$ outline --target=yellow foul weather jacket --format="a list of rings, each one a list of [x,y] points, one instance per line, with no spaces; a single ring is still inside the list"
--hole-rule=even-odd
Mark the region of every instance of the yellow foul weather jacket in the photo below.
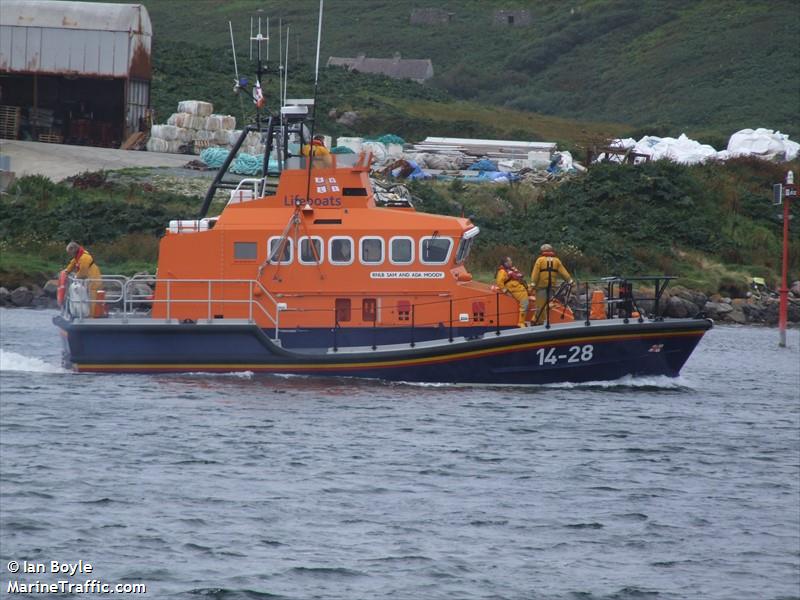
[[[550,285],[556,285],[558,274],[566,281],[572,281],[571,275],[563,265],[558,257],[549,252],[538,257],[534,265],[531,276],[531,286],[538,289],[546,288]]]
[[[95,263],[93,257],[81,247],[75,257],[70,260],[65,269],[67,273],[81,279],[101,279],[101,272],[99,268]]]

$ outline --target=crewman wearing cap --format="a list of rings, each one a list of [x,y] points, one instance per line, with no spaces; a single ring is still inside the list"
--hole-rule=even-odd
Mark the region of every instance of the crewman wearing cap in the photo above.
[[[545,309],[548,299],[552,298],[553,288],[559,276],[566,282],[573,283],[572,277],[555,253],[551,244],[542,244],[540,255],[535,261],[531,275],[531,286],[535,288],[536,292],[535,304],[536,308],[535,319],[535,324],[540,324],[544,322],[546,317]]]

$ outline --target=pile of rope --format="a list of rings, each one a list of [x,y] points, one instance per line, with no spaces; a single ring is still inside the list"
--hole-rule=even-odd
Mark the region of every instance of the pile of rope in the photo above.
[[[221,168],[229,153],[227,149],[216,147],[210,147],[203,150],[200,154],[200,160],[212,169],[217,169]]]
[[[263,172],[263,159],[243,152],[236,157],[230,170],[233,173],[244,175],[261,175]]]
[[[263,162],[260,157],[241,152],[235,159],[231,165],[230,172],[242,175],[261,175],[263,172]],[[199,159],[211,169],[217,169],[221,168],[228,156],[229,151],[223,148],[213,147],[202,151]]]

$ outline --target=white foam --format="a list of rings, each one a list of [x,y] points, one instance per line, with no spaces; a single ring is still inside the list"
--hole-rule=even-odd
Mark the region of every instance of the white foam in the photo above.
[[[569,382],[545,384],[541,387],[564,388],[582,388],[587,387],[616,388],[620,387],[639,388],[680,389],[690,388],[691,386],[687,381],[680,377],[674,378],[666,376],[637,376],[627,375],[615,380],[601,381],[591,381],[579,383],[573,383]]]
[[[244,379],[252,379],[256,374],[252,371],[219,372],[204,372],[201,371],[197,372],[193,372],[179,373],[183,376],[206,377],[230,377]]]
[[[34,372],[39,373],[65,373],[67,371],[61,367],[50,364],[38,358],[27,356],[11,351],[0,349],[0,371]]]

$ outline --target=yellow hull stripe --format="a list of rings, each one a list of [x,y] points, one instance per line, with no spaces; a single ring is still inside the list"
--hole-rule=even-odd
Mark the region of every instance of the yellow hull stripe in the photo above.
[[[162,370],[200,370],[256,370],[321,372],[336,370],[351,370],[365,368],[390,368],[449,362],[461,359],[474,358],[546,347],[560,346],[589,343],[595,341],[620,341],[628,339],[640,339],[682,337],[701,337],[706,331],[686,331],[665,333],[625,334],[610,336],[588,336],[556,341],[540,341],[489,349],[467,351],[439,356],[353,363],[349,362],[329,364],[282,363],[196,363],[176,364],[172,363],[112,364],[96,364],[86,363],[73,365],[79,371],[124,371],[147,370],[155,371]]]

